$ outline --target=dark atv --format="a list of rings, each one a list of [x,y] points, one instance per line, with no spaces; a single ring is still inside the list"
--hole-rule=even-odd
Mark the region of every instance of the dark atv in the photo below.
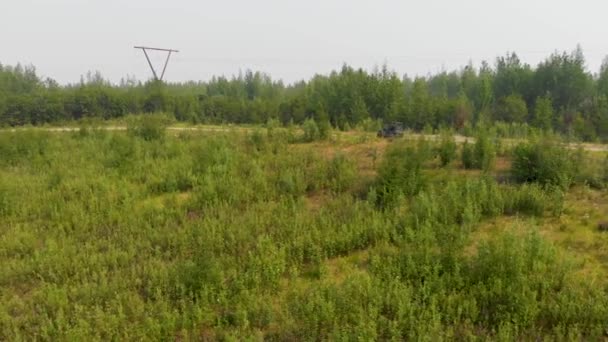
[[[402,123],[398,122],[394,122],[394,123],[384,125],[383,129],[379,130],[377,134],[378,137],[390,138],[395,137],[399,137],[403,136],[404,132]]]

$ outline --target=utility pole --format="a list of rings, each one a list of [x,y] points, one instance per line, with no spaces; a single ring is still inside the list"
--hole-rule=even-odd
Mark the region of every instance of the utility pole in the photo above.
[[[158,80],[162,81],[164,77],[168,63],[172,53],[176,53],[180,52],[178,50],[148,47],[138,46],[133,47],[136,49],[141,49],[144,53],[144,54],[153,74],[155,80],[158,81]],[[148,55],[147,50],[167,52],[167,56],[160,78],[159,78],[155,69],[152,64]]]

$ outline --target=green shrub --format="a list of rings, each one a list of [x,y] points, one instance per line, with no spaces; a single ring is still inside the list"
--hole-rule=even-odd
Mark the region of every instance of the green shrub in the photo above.
[[[172,121],[167,115],[158,113],[153,114],[143,114],[127,118],[127,130],[130,135],[138,137],[148,141],[164,139],[167,127]]]
[[[441,185],[440,188],[433,188],[414,197],[410,207],[413,226],[418,227],[428,223],[443,225],[457,225],[470,226],[478,222],[484,217],[494,217],[502,214],[504,209],[504,194],[492,178],[482,178],[482,179],[451,181]]]
[[[357,171],[354,163],[343,154],[336,154],[327,165],[327,179],[330,189],[336,192],[343,192],[349,189],[355,181],[357,177]]]
[[[494,164],[495,154],[496,154],[494,144],[490,138],[487,133],[482,133],[477,136],[475,146],[474,152],[476,162],[479,168],[486,172],[492,169]]]
[[[569,187],[574,178],[575,172],[575,168],[573,154],[564,147],[553,141],[548,140],[542,141],[535,141],[518,144],[513,153],[513,162],[511,172],[514,178],[520,182],[537,182],[544,185],[556,185],[565,189]]]
[[[374,132],[374,133],[378,131],[382,128],[382,121],[379,119],[375,120],[370,118],[366,118],[360,122],[357,126],[358,129],[362,131],[369,132]]]
[[[529,185],[525,184],[519,187],[507,191],[505,198],[505,214],[511,214],[520,213],[542,217],[548,205],[548,197],[540,186],[533,184]]]
[[[307,186],[304,175],[302,170],[294,169],[286,169],[281,172],[277,181],[276,185],[278,192],[285,195],[292,196],[296,198],[303,195],[307,190]]]
[[[0,218],[2,218],[6,216],[11,212],[11,208],[13,201],[9,192],[9,187],[4,183],[3,179],[1,182],[0,180]]]
[[[267,130],[267,135],[270,137],[272,137],[278,129],[280,129],[282,125],[281,126],[281,122],[277,119],[275,118],[271,118],[266,122],[265,126]]]
[[[417,147],[410,147],[403,145],[391,145],[387,151],[379,168],[376,184],[376,196],[378,203],[381,207],[389,207],[397,203],[400,196],[414,196],[424,189],[427,183],[427,177],[423,174],[422,170],[424,163],[429,159],[429,151],[425,143],[420,142]]]
[[[479,309],[479,319],[485,326],[498,327],[506,322],[514,323],[521,329],[525,329],[537,323],[542,315],[544,306],[547,302],[546,296],[551,296],[552,292],[561,287],[569,270],[568,266],[558,262],[555,249],[541,238],[537,233],[532,233],[523,238],[508,234],[482,244],[477,255],[472,258],[468,274],[472,296],[476,298]]]
[[[46,157],[49,151],[49,147],[53,140],[50,132],[28,129],[21,132],[0,132],[0,165],[26,165],[32,163],[38,163],[43,161]]]
[[[437,150],[440,160],[442,166],[446,166],[452,162],[455,159],[457,150],[457,145],[455,141],[454,136],[449,131],[445,131],[441,133],[440,143]]]
[[[427,123],[427,124],[424,125],[422,132],[425,135],[432,135],[433,133],[433,126]]]
[[[436,151],[432,142],[423,137],[416,140],[415,148],[416,159],[418,159],[423,166],[427,164],[427,162],[435,158],[436,156]]]
[[[203,295],[205,291],[212,291],[221,286],[221,282],[223,277],[221,265],[209,250],[203,250],[197,252],[195,256],[192,260],[187,260],[179,264],[175,269],[173,277],[178,296],[181,291],[185,292],[195,299]]]
[[[332,127],[328,119],[320,119],[318,123],[319,131],[319,138],[324,140],[329,139],[331,135]],[[344,128],[345,131],[346,127],[342,127]]]
[[[587,154],[581,147],[572,153],[574,155],[571,160],[574,165],[573,170],[574,175],[573,180],[574,183],[583,184],[595,189],[603,190],[606,187],[608,178],[606,178],[606,168],[608,164],[606,164],[606,159],[601,159],[593,154]]]
[[[496,153],[494,144],[487,133],[483,131],[476,136],[476,140],[473,146],[469,145],[465,140],[462,150],[461,155],[463,166],[467,169],[480,169],[486,172],[492,169]]]
[[[108,139],[107,152],[105,155],[104,166],[108,168],[113,168],[123,170],[127,170],[127,168],[131,166],[138,151],[137,141],[134,139],[121,133],[113,132]]]
[[[601,176],[600,176],[602,180],[605,184],[608,184],[608,154],[607,154],[603,161],[601,171]]]
[[[474,153],[473,146],[467,142],[469,141],[465,139],[465,142],[462,147],[461,156],[462,163],[464,168],[467,169],[472,169],[476,167],[476,163]]]
[[[321,138],[321,134],[319,130],[319,128],[315,120],[311,118],[305,120],[302,127],[304,132],[303,140],[306,142],[310,142],[318,140]]]
[[[248,134],[248,138],[250,142],[252,147],[257,151],[263,151],[267,149],[268,143],[268,139],[271,135],[271,131],[269,128],[268,133],[268,135],[263,135],[260,129],[255,129],[252,133]]]

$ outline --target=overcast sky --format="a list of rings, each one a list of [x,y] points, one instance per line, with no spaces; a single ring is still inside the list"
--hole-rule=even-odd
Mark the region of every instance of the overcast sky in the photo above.
[[[40,75],[53,78],[62,83],[75,82],[89,70],[97,70],[115,83],[128,74],[142,80],[152,77],[142,52],[132,48],[136,44],[180,49],[167,68],[167,81],[207,80],[213,75],[232,75],[247,69],[259,70],[288,82],[309,78],[316,73],[326,73],[345,64],[368,69],[385,63],[400,74],[418,75],[459,68],[471,61],[477,66],[482,59],[493,63],[496,56],[515,50],[523,61],[534,65],[555,50],[573,50],[578,43],[582,46],[590,70],[596,73],[608,49],[608,26],[605,21],[608,5],[605,0],[460,0],[427,0],[423,1],[371,0],[227,0],[222,1],[166,0],[2,0],[0,4],[0,63],[12,65],[18,63],[35,65]],[[153,60],[161,69],[164,56],[155,53]]]

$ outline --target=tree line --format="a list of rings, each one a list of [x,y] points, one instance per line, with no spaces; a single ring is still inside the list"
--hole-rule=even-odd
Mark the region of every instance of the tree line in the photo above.
[[[406,127],[415,130],[427,128],[452,127],[459,131],[468,126],[498,122],[515,123],[572,135],[591,141],[608,139],[608,58],[596,74],[587,70],[582,49],[578,47],[570,52],[555,52],[534,67],[521,61],[515,52],[496,58],[494,65],[484,62],[477,68],[471,64],[451,72],[446,71],[413,78],[391,71],[386,65],[371,72],[346,65],[328,75],[317,75],[307,81],[285,84],[263,73],[250,71],[231,77],[215,77],[206,82],[163,83],[152,81],[144,83],[128,79],[113,85],[98,73],[89,73],[76,84],[62,85],[51,79],[43,79],[37,75],[34,67],[0,66],[0,125],[40,124],[81,119],[91,117],[106,119],[118,118],[130,113],[168,112],[178,120],[199,123],[263,123],[276,118],[284,124],[300,124],[311,118],[319,122],[328,122],[336,128],[345,129],[374,120],[403,122]]]

